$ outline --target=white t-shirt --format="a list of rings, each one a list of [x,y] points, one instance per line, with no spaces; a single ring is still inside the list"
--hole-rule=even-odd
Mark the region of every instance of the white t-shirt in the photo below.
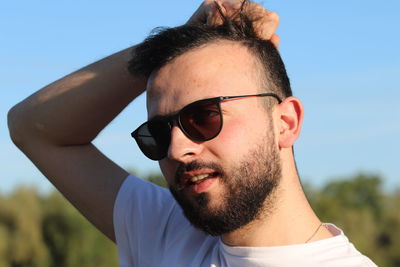
[[[329,223],[327,228],[333,233],[334,237],[310,243],[286,246],[272,247],[232,247],[224,244],[219,237],[212,237],[193,227],[185,217],[180,207],[175,201],[169,191],[130,175],[124,182],[118,194],[114,209],[114,224],[120,264],[123,267],[140,266],[171,266],[198,267],[202,266],[215,267],[230,266],[234,267],[255,266],[287,267],[291,266],[324,267],[328,266],[337,267],[357,267],[376,266],[374,263],[357,251],[340,229]]]

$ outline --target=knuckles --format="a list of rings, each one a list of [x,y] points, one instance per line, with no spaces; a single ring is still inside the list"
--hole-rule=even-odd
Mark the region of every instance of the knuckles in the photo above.
[[[200,22],[205,23],[210,26],[220,26],[223,22],[219,10],[228,18],[234,18],[244,3],[243,12],[249,19],[253,21],[254,27],[258,36],[263,39],[271,39],[279,23],[279,15],[275,12],[266,9],[260,4],[250,1],[243,3],[243,0],[204,0],[193,16],[189,19],[188,23]]]

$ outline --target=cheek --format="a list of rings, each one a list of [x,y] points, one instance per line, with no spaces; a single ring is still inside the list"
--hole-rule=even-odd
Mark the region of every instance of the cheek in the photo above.
[[[244,151],[248,145],[246,141],[247,139],[248,130],[245,129],[249,126],[242,123],[241,124],[241,120],[230,120],[225,123],[222,130],[218,136],[214,139],[210,141],[210,146],[208,146],[212,153],[217,155],[220,158],[226,158],[228,161],[240,156],[242,150]]]
[[[254,113],[253,117],[246,116],[230,118],[225,121],[221,132],[215,139],[211,140],[210,146],[208,146],[209,150],[220,158],[225,158],[230,161],[236,159],[242,160],[241,157],[247,153],[249,149],[254,149],[256,145],[261,143],[267,134],[268,128],[268,118],[263,114]]]

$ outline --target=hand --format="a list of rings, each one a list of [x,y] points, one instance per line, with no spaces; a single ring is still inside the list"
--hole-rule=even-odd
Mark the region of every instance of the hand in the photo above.
[[[227,18],[240,19],[237,15],[241,8],[243,13],[253,22],[253,26],[257,35],[260,39],[269,40],[278,48],[279,42],[279,36],[275,32],[278,27],[279,21],[279,16],[274,12],[267,10],[261,5],[255,2],[239,0],[205,0],[190,18],[187,24],[203,23],[212,26],[218,26],[223,24],[223,19],[220,13]]]

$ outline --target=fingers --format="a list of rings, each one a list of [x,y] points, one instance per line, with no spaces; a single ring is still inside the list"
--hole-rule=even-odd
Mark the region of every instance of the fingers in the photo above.
[[[194,13],[190,18],[186,24],[194,24],[199,23],[208,24],[209,20],[211,22],[212,17],[216,15],[217,9],[215,5],[214,0],[205,0]]]
[[[207,25],[210,26],[215,26],[213,27],[219,26],[223,24],[223,17],[226,17],[226,10],[224,6],[218,1],[214,1],[214,2],[210,11],[207,18]]]
[[[278,48],[279,46],[280,39],[279,35],[275,34],[273,34],[270,40],[275,47]]]
[[[239,16],[237,16],[241,9],[243,4],[246,2],[242,0],[221,0],[222,3],[220,3],[222,7],[226,10],[226,17],[231,19],[237,17]]]
[[[277,13],[267,10],[261,5],[255,2],[239,0],[205,0],[191,17],[187,23],[189,24],[198,23],[203,23],[209,26],[218,26],[223,24],[224,18],[236,20],[240,20],[239,12],[241,12],[252,22],[255,33],[260,39],[269,40],[277,47],[279,43],[279,36],[275,34],[279,24],[279,17]]]
[[[257,3],[251,2],[247,2],[244,7],[243,11],[246,16],[253,22],[253,27],[257,36],[262,39],[267,40],[271,40],[275,33],[278,27],[279,23],[279,17],[277,13],[267,10],[264,7]],[[279,42],[279,37],[277,41]],[[273,37],[276,38],[278,37]]]
[[[223,22],[223,17],[232,18],[234,14],[238,12],[243,1],[244,0],[205,0],[199,7],[191,17],[188,21],[187,24],[203,23],[212,26],[220,26]]]
[[[253,23],[253,27],[256,34],[259,38],[265,40],[269,40],[277,47],[278,47],[280,39],[278,35],[275,34],[279,24],[279,17],[277,13],[270,11],[266,9],[261,5],[257,3],[249,1],[235,0],[225,0],[221,3],[225,9],[228,18],[240,19],[240,16],[237,16],[240,11]]]

